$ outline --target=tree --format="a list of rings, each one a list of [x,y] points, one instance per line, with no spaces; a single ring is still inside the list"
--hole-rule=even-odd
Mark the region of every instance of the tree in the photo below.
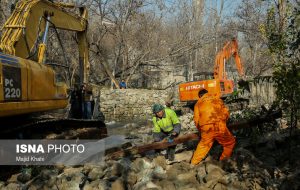
[[[266,34],[268,41],[268,47],[275,60],[273,77],[275,81],[277,89],[277,97],[279,101],[287,106],[286,109],[290,117],[290,126],[291,132],[296,127],[299,116],[298,114],[300,102],[300,56],[299,58],[300,42],[299,38],[300,36],[300,21],[299,23],[300,15],[300,2],[288,2],[284,0],[277,0],[268,10],[268,17],[266,21]]]
[[[248,76],[253,76],[272,75],[272,59],[270,59],[270,54],[267,45],[267,41],[264,35],[261,31],[261,27],[260,26],[264,25],[266,17],[266,10],[269,4],[260,0],[251,1],[243,0],[236,10],[234,19],[229,20],[226,26],[227,31],[231,31],[239,37],[240,47],[242,58],[243,63],[245,68],[245,74]]]

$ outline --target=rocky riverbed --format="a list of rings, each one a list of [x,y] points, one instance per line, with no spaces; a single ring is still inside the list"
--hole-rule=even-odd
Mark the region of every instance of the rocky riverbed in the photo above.
[[[194,189],[274,189],[300,189],[300,163],[299,159],[300,154],[299,131],[294,131],[294,135],[290,137],[285,136],[285,129],[262,136],[254,143],[248,139],[239,139],[233,155],[229,160],[218,162],[217,158],[221,150],[219,146],[215,145],[209,156],[199,165],[193,166],[189,163],[194,149],[197,142],[193,142],[177,146],[175,158],[176,162],[168,165],[163,155],[159,155],[149,152],[144,155],[135,155],[129,158],[122,158],[118,160],[109,160],[95,164],[89,164],[73,167],[58,166],[44,167],[27,167],[21,172],[11,176],[8,180],[0,182],[0,189],[14,190],[17,189],[28,189],[32,190],[39,189],[68,190],[98,190],[96,189],[104,190],[108,189],[119,190],[127,189],[140,190],[149,189],[153,190]],[[151,131],[151,121],[144,122],[134,122],[119,126],[115,123],[108,124],[109,134],[124,134],[133,146],[152,142]],[[191,114],[187,114],[181,117],[182,126],[182,134],[196,131]]]

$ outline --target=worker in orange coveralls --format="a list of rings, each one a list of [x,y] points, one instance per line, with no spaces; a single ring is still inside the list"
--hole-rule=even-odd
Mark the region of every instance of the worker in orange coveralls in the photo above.
[[[226,122],[229,116],[229,112],[221,99],[215,96],[209,94],[207,90],[203,88],[201,88],[198,93],[199,99],[195,105],[194,110],[194,121],[196,126],[201,134],[201,139],[195,151],[191,160],[191,164],[195,165],[200,163],[204,159],[211,148],[215,140],[223,146],[223,152],[220,158],[221,161],[231,156],[234,147],[236,142],[234,137],[231,133],[226,126]]]

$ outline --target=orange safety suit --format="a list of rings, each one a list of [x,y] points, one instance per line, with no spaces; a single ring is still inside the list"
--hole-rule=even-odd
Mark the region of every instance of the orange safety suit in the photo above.
[[[223,145],[223,152],[220,158],[222,160],[231,156],[233,149],[235,145],[235,138],[231,133],[226,126],[226,122],[229,116],[229,112],[221,99],[215,96],[211,95],[207,93],[201,97],[195,105],[194,110],[194,121],[196,126],[201,134],[201,139],[197,146],[192,158],[191,163],[195,165],[201,162],[205,157],[209,151],[213,144],[214,140],[217,140],[219,144]]]

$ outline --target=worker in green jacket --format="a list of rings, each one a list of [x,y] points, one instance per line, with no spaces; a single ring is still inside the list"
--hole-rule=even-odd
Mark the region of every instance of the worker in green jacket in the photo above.
[[[172,109],[163,107],[162,105],[158,104],[154,104],[152,108],[152,110],[155,115],[153,118],[153,126],[154,124],[153,131],[154,140],[155,142],[162,141],[167,141],[172,142],[172,141],[175,137],[179,135],[181,129],[181,125],[179,120],[176,114]],[[169,161],[173,161],[175,156],[175,151],[176,145],[172,146],[167,149],[167,153],[165,156]]]

